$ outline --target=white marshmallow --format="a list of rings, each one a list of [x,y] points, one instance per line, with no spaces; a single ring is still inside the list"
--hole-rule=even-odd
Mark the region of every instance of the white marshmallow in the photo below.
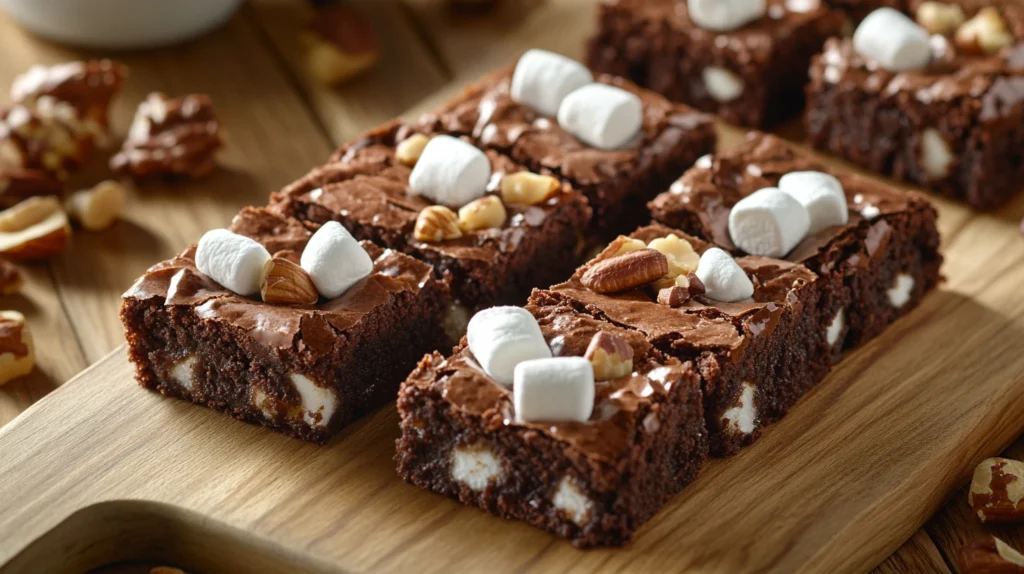
[[[539,49],[530,49],[518,61],[514,71],[511,83],[510,94],[513,100],[528,106],[547,116],[555,116],[563,100],[568,94],[583,86],[593,82],[593,75],[583,64],[559,54]]]
[[[483,196],[486,192],[488,182],[491,176],[490,162],[484,152],[472,145],[460,139],[444,135],[439,135],[432,138],[426,145],[409,177],[409,184],[413,193],[424,196],[439,204],[457,208]]]
[[[198,360],[195,355],[190,355],[182,360],[177,362],[172,366],[170,374],[172,379],[185,389],[192,392],[195,383],[194,378],[194,367]]]
[[[941,179],[949,176],[951,166],[954,161],[955,157],[948,143],[939,131],[934,128],[926,128],[921,135],[921,164],[928,176],[934,179]]]
[[[552,498],[552,505],[563,512],[577,525],[584,526],[589,520],[591,516],[592,501],[585,495],[571,478],[566,475],[560,480],[559,485]]]
[[[780,179],[779,188],[802,204],[809,216],[810,221],[808,233],[814,233],[833,226],[847,225],[849,217],[849,211],[844,189],[840,181],[832,175],[815,171],[790,172]]]
[[[706,290],[706,296],[711,299],[726,302],[736,302],[751,298],[754,291],[753,285],[749,278],[743,270],[730,255],[720,248],[710,248],[701,256],[695,273],[704,285]]]
[[[833,319],[827,327],[826,332],[826,339],[827,343],[830,347],[834,347],[839,341],[840,335],[845,325],[845,316],[844,309],[840,308],[837,312]]]
[[[328,425],[337,407],[338,399],[334,391],[328,388],[316,385],[311,379],[299,373],[292,373],[289,377],[300,397],[303,420],[310,426],[316,427]]]
[[[892,287],[886,291],[890,304],[895,308],[901,308],[910,300],[915,282],[914,278],[910,275],[905,273],[900,273],[897,277]]]
[[[750,254],[778,258],[784,257],[806,236],[810,225],[810,218],[807,210],[797,199],[777,188],[764,188],[740,200],[731,209],[728,222],[730,235],[735,245]]]
[[[754,386],[748,382],[742,382],[743,388],[737,405],[729,409],[723,413],[723,422],[725,427],[736,433],[747,435],[751,434],[757,427],[757,411],[754,402]]]
[[[643,120],[643,108],[640,99],[634,94],[623,89],[605,84],[593,83],[582,87],[569,94],[562,102],[557,115],[559,125],[585,143],[593,147],[606,150],[616,149],[628,143],[641,129]]]
[[[513,397],[517,421],[570,421],[587,422],[593,410],[595,393],[593,365],[584,357],[559,357],[524,361],[515,367]]]
[[[513,383],[515,367],[521,362],[534,359],[551,358],[551,352],[533,315],[524,309],[516,307],[495,307],[477,312],[469,322],[467,329],[467,337],[470,350],[485,372],[498,382],[506,386]]]
[[[716,66],[709,66],[703,70],[702,77],[704,85],[709,95],[717,102],[724,103],[735,100],[743,94],[745,88],[743,80],[736,74],[728,69]]]
[[[195,256],[196,265],[199,271],[229,290],[244,296],[250,296],[259,293],[265,264],[271,259],[271,255],[262,244],[248,237],[237,234],[225,229],[216,229],[207,232],[199,241]]]
[[[717,32],[725,32],[738,29],[751,22],[763,17],[767,11],[766,0],[688,0],[687,5],[690,19],[697,25],[702,28]]]
[[[854,47],[859,54],[878,63],[882,67],[895,72],[919,69],[927,66],[931,58],[931,48],[928,32],[908,17],[893,8],[880,8],[867,16],[858,27],[854,35]]]
[[[300,265],[310,276],[319,293],[325,298],[332,299],[339,297],[354,284],[369,275],[373,270],[373,261],[356,239],[339,222],[331,221],[322,226],[310,239],[301,256]]]
[[[471,489],[478,492],[485,490],[489,483],[499,477],[501,473],[500,461],[492,449],[485,445],[457,446],[453,451],[451,475],[454,480],[465,484]]]

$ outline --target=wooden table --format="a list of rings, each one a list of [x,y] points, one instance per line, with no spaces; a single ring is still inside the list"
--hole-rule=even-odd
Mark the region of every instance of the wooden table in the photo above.
[[[302,0],[252,0],[226,26],[201,39],[177,48],[115,55],[131,67],[132,76],[113,113],[117,132],[125,133],[136,104],[153,89],[175,94],[201,91],[211,95],[228,132],[229,144],[221,156],[222,170],[206,180],[189,185],[148,185],[132,194],[124,221],[99,234],[78,233],[70,249],[50,262],[28,267],[24,294],[3,301],[4,306],[25,312],[37,342],[37,369],[31,376],[0,388],[0,424],[6,423],[64,382],[123,343],[117,312],[121,294],[147,266],[175,253],[210,228],[223,226],[242,205],[265,203],[268,193],[320,163],[335,146],[394,116],[426,109],[488,70],[508,62],[526,47],[547,47],[578,56],[592,25],[592,0],[517,0],[486,16],[452,18],[439,0],[365,0],[354,4],[372,20],[382,44],[382,61],[371,73],[334,92],[317,85],[302,69],[295,33],[311,12]],[[953,572],[959,547],[983,531],[970,515],[964,491],[955,496],[894,554],[877,567],[882,572]],[[97,55],[66,49],[34,38],[0,15],[0,86],[33,64],[57,62]],[[945,243],[959,240],[974,216],[939,200]],[[105,177],[103,157],[77,178],[83,185]],[[996,531],[1017,547],[1024,548],[1022,530],[1007,528]],[[1008,219],[1020,218],[1024,211],[1024,197],[996,216]],[[1010,447],[1008,456],[1024,457],[1024,440]],[[723,126],[723,134],[735,137],[737,130]]]

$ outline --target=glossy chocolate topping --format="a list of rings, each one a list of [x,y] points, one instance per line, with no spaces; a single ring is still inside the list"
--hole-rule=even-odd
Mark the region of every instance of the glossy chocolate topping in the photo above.
[[[566,442],[587,455],[613,463],[625,462],[636,439],[636,433],[657,430],[657,412],[647,412],[646,406],[662,400],[678,385],[697,385],[697,378],[690,363],[681,364],[671,359],[662,361],[640,334],[575,312],[568,306],[526,307],[537,317],[544,335],[556,356],[581,356],[594,335],[602,330],[623,336],[633,346],[635,354],[634,371],[631,375],[610,381],[597,382],[594,411],[587,423],[574,422],[526,423],[516,422],[511,387],[504,387],[486,375],[467,348],[463,347],[436,368],[415,373],[406,383],[438,389],[453,407],[485,419],[485,424],[514,425],[535,430]],[[640,419],[640,413],[647,413]]]
[[[831,269],[846,249],[864,237],[868,256],[874,254],[886,239],[891,228],[884,216],[927,205],[927,200],[921,193],[901,191],[869,178],[829,168],[808,155],[797,151],[778,137],[754,132],[742,145],[714,156],[702,159],[667,191],[649,204],[656,219],[669,222],[678,221],[684,218],[696,220],[709,240],[725,249],[736,250],[728,230],[729,211],[740,199],[763,188],[776,186],[783,175],[795,171],[813,170],[832,173],[843,183],[850,211],[848,225],[829,228],[805,238],[787,257],[788,261],[804,263],[816,271],[824,272]]]
[[[643,103],[643,125],[637,137],[621,149],[608,151],[592,148],[561,128],[555,118],[541,115],[531,108],[513,101],[510,95],[511,67],[491,74],[469,88],[462,95],[433,113],[421,116],[420,125],[438,132],[468,135],[483,145],[499,149],[511,155],[513,159],[535,170],[548,170],[570,181],[579,188],[600,185],[603,180],[643,173],[666,160],[662,156],[670,152],[692,131],[699,128],[710,129],[710,117],[684,106],[672,103],[657,94],[640,88],[626,80],[608,75],[597,75],[596,81],[619,87],[636,94]]]
[[[786,309],[803,307],[800,291],[816,281],[816,275],[802,265],[761,257],[741,257],[736,260],[747,273],[755,287],[753,301],[731,303],[712,300],[702,295],[680,307],[675,308],[657,303],[657,294],[649,286],[614,295],[595,293],[582,285],[580,278],[593,263],[616,256],[618,243],[614,241],[604,252],[579,270],[568,282],[550,288],[555,297],[566,298],[617,324],[629,326],[641,332],[661,349],[670,346],[675,350],[692,355],[706,350],[726,353],[736,362],[752,338],[771,333]],[[711,245],[667,226],[653,225],[636,230],[630,237],[647,241],[673,234],[688,241],[699,254],[705,252]]]
[[[491,261],[503,254],[515,250],[531,228],[541,227],[551,213],[568,208],[587,211],[585,198],[564,184],[561,194],[542,204],[534,206],[505,205],[508,218],[502,228],[465,232],[462,238],[435,243],[418,241],[412,235],[419,212],[434,203],[409,191],[408,181],[412,168],[398,161],[395,156],[395,146],[415,132],[408,127],[394,122],[368,133],[353,143],[341,148],[332,161],[274,195],[275,210],[325,220],[337,213],[353,225],[375,230],[372,234],[390,247],[405,251],[411,248],[419,252],[452,258]],[[488,189],[489,194],[497,193],[503,175],[527,170],[506,157],[492,151],[484,151],[491,162],[492,176]]]
[[[322,300],[314,306],[291,306],[267,304],[256,298],[243,297],[224,288],[198,271],[194,263],[195,245],[190,247],[174,258],[151,267],[123,296],[127,298],[143,299],[160,298],[167,304],[193,307],[196,314],[203,319],[224,322],[244,332],[264,345],[282,350],[307,347],[317,350],[329,350],[335,341],[377,307],[390,301],[394,295],[403,292],[417,292],[433,279],[431,267],[410,257],[363,242],[363,246],[374,260],[374,272],[353,286],[340,297],[332,300]],[[284,218],[260,208],[246,208],[232,221],[231,230],[259,241],[272,253],[284,252],[296,262],[311,234],[297,221]]]

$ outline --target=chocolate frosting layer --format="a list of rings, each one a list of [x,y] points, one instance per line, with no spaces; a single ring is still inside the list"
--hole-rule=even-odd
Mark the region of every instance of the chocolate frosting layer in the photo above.
[[[511,155],[513,159],[535,170],[548,170],[570,181],[579,188],[599,186],[604,180],[641,174],[666,161],[663,156],[671,152],[691,131],[711,128],[711,117],[679,104],[674,104],[657,94],[640,88],[627,80],[607,75],[597,75],[596,81],[619,87],[637,95],[643,104],[643,125],[637,137],[620,149],[607,151],[588,146],[560,127],[555,118],[543,115],[529,107],[513,101],[510,95],[512,66],[483,78],[458,97],[438,110],[420,117],[420,125],[432,131],[468,135],[485,146],[495,148]]]
[[[829,228],[808,236],[786,257],[787,261],[802,263],[819,272],[830,272],[841,259],[850,260],[849,251],[865,250],[868,257],[878,252],[888,239],[891,227],[884,217],[911,209],[932,209],[924,195],[916,192],[901,191],[869,178],[827,167],[809,155],[797,151],[789,144],[774,136],[753,132],[742,145],[712,157],[703,158],[665,193],[649,204],[656,219],[669,222],[687,220],[696,222],[710,241],[728,250],[736,251],[728,230],[728,217],[732,206],[744,197],[763,188],[776,186],[783,175],[795,171],[822,171],[836,176],[844,187],[850,212],[848,225]]]
[[[771,335],[786,309],[800,309],[803,304],[800,293],[817,280],[816,275],[802,265],[763,257],[739,257],[737,262],[749,276],[755,288],[752,301],[731,303],[712,300],[705,296],[700,296],[675,309],[657,302],[657,294],[648,286],[619,294],[601,294],[587,289],[581,282],[582,275],[595,263],[616,256],[618,247],[615,241],[607,249],[590,262],[579,269],[569,281],[551,288],[556,297],[568,298],[615,323],[636,329],[661,348],[668,346],[688,356],[694,356],[704,351],[724,353],[734,362],[739,361],[745,349],[755,337]],[[687,234],[661,225],[652,225],[640,229],[629,236],[646,242],[673,234],[689,242],[699,254],[705,252],[711,245]]]
[[[503,228],[465,232],[462,238],[440,242],[420,242],[412,234],[419,211],[434,203],[411,192],[408,182],[412,168],[398,161],[395,156],[396,145],[410,136],[424,131],[392,122],[341,148],[330,163],[315,170],[273,196],[274,210],[322,219],[340,214],[345,221],[371,230],[371,234],[392,248],[408,252],[415,251],[427,254],[431,259],[446,257],[489,262],[516,249],[532,228],[541,227],[551,214],[565,210],[583,213],[589,219],[589,209],[583,196],[563,183],[562,193],[539,206],[504,205],[508,216]],[[491,163],[492,175],[487,194],[497,194],[502,176],[527,170],[506,156],[487,149],[486,154]]]
[[[124,294],[124,298],[145,299],[162,298],[166,305],[193,307],[196,314],[203,319],[229,324],[266,346],[282,351],[307,347],[314,349],[330,349],[335,342],[377,307],[390,301],[397,293],[408,292],[417,293],[433,280],[432,267],[408,256],[364,242],[363,246],[374,260],[373,273],[354,285],[339,298],[321,301],[311,306],[268,305],[257,298],[244,297],[226,289],[198,271],[194,262],[195,246],[191,246],[173,259],[158,264],[151,268]],[[267,209],[250,207],[243,210],[230,225],[231,230],[259,241],[272,253],[277,253],[297,261],[311,234],[300,222],[271,213]]]
[[[664,401],[677,385],[698,385],[698,379],[691,363],[681,364],[673,359],[663,360],[640,334],[576,312],[567,306],[527,307],[537,318],[544,336],[556,356],[582,356],[592,337],[601,330],[622,336],[635,349],[634,371],[631,375],[610,381],[597,382],[594,409],[589,422],[572,422],[516,423],[511,387],[506,388],[485,374],[467,347],[461,347],[435,370],[417,371],[406,383],[439,390],[452,407],[485,419],[485,424],[511,425],[535,430],[567,443],[586,455],[614,464],[625,464],[629,459],[629,449],[635,444],[637,432],[653,432],[657,430],[657,415],[650,416],[649,405]]]

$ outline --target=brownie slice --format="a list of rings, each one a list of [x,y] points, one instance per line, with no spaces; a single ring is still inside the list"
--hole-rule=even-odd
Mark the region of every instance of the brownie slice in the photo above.
[[[927,69],[895,73],[887,70],[857,53],[850,39],[831,39],[811,66],[811,81],[807,89],[806,129],[810,144],[872,171],[910,182],[981,209],[995,208],[1009,201],[1024,185],[1024,4],[1017,2],[961,0],[968,18],[985,6],[996,7],[1018,43],[990,56],[976,56],[957,49],[952,38],[933,37],[934,58]],[[912,14],[921,1],[907,2]]]
[[[420,124],[434,131],[470,137],[481,147],[498,150],[534,171],[556,175],[587,196],[594,213],[590,233],[609,239],[647,220],[644,204],[665,188],[697,159],[715,149],[716,136],[712,119],[687,107],[675,104],[626,80],[608,75],[598,75],[594,80],[621,88],[637,95],[643,104],[643,123],[640,136],[620,150],[602,150],[588,146],[560,127],[557,120],[511,99],[510,90],[512,67],[490,74],[465,90],[461,95],[420,119]]]
[[[396,159],[396,145],[419,131],[393,121],[342,147],[332,162],[315,170],[272,196],[272,210],[315,224],[336,220],[343,224],[355,237],[406,253],[433,265],[439,277],[449,284],[456,301],[472,311],[502,303],[522,303],[532,287],[547,285],[569,274],[578,263],[583,249],[582,232],[590,218],[590,209],[585,198],[567,185],[552,199],[537,205],[505,205],[507,220],[501,228],[465,232],[462,238],[437,242],[418,241],[414,236],[414,229],[419,212],[434,202],[410,192],[408,182],[412,168]],[[486,151],[491,162],[492,178],[488,193],[496,193],[503,176],[527,170],[499,152]]]
[[[193,245],[175,258],[152,267],[125,293],[120,315],[126,331],[129,359],[135,364],[138,381],[143,387],[219,410],[238,419],[265,426],[305,440],[323,443],[352,420],[393,400],[399,384],[425,352],[440,347],[444,339],[439,323],[450,298],[444,285],[434,279],[431,267],[410,257],[363,242],[374,263],[374,272],[337,298],[308,306],[273,305],[230,292],[196,270]],[[247,208],[236,217],[229,229],[259,241],[270,251],[297,261],[311,234],[301,223],[259,209]]]
[[[834,287],[822,303],[823,313],[834,313],[828,337],[834,360],[838,360],[843,350],[854,347],[878,335],[888,324],[917,306],[924,294],[937,285],[942,257],[938,251],[940,239],[936,226],[937,212],[922,193],[900,191],[872,179],[829,168],[774,136],[753,132],[739,147],[702,160],[667,191],[649,204],[655,219],[706,239],[719,246],[738,253],[727,230],[730,208],[742,198],[762,188],[776,186],[783,175],[796,171],[820,171],[834,174],[843,185],[849,206],[849,224],[829,228],[808,236],[788,254],[787,260],[805,265]]]
[[[397,443],[398,474],[406,481],[505,518],[513,518],[571,539],[575,547],[621,546],[675,494],[695,478],[707,455],[699,379],[693,364],[666,359],[636,332],[578,312],[566,305],[529,306],[556,356],[582,356],[592,337],[600,331],[621,336],[634,350],[634,373],[621,378],[597,383],[593,413],[587,422],[516,423],[511,391],[484,374],[465,344],[448,360],[436,353],[425,357],[401,387],[398,403],[402,434]]]
[[[768,13],[763,17],[735,31],[717,32],[701,28],[690,19],[686,2],[678,0],[612,0],[598,5],[598,31],[589,44],[588,64],[596,70],[627,77],[667,97],[716,114],[728,122],[757,127],[773,125],[798,114],[802,107],[809,63],[828,38],[840,34],[847,21],[843,12],[819,2],[794,2],[783,0],[768,0]]]
[[[802,265],[763,257],[745,256],[736,260],[755,286],[752,300],[732,303],[713,300],[706,296],[697,296],[678,308],[658,303],[656,291],[647,286],[617,294],[601,294],[586,287],[581,279],[592,266],[620,254],[628,238],[620,238],[576,272],[570,280],[545,291],[535,291],[530,300],[533,305],[567,304],[580,312],[641,333],[656,349],[669,356],[695,363],[701,375],[707,428],[712,455],[731,455],[757,438],[762,427],[782,417],[799,398],[826,375],[831,365],[826,341],[827,319],[819,301],[828,298],[831,286]],[[673,234],[689,243],[701,255],[712,245],[682,232],[658,224],[639,229],[628,237],[647,243]]]

